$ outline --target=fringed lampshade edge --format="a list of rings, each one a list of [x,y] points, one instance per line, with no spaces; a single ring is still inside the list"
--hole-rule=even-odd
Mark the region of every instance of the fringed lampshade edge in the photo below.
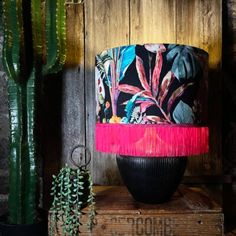
[[[96,137],[95,135],[96,150],[101,152],[132,156],[154,157],[183,156],[188,156],[204,154],[209,151],[209,131],[208,127],[192,125],[176,125],[154,124],[156,125],[130,124],[107,124],[97,123],[96,126]]]

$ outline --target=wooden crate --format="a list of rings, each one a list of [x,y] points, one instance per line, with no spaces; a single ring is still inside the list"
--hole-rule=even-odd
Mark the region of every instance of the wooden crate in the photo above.
[[[170,201],[166,203],[153,205],[145,204],[134,201],[125,187],[121,186],[117,187],[111,186],[95,187],[96,197],[96,212],[97,212],[95,224],[91,233],[86,228],[87,217],[85,215],[82,220],[83,225],[80,229],[81,233],[80,235],[106,236],[133,236],[137,235],[162,236],[217,236],[223,235],[223,217],[222,208],[215,202],[200,188],[191,188],[181,185],[179,189],[174,195]],[[85,213],[88,209],[84,209]]]

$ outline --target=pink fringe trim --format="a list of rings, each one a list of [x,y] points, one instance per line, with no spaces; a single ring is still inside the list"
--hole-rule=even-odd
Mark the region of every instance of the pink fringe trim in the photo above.
[[[207,153],[209,148],[208,141],[209,132],[208,127],[202,127],[191,125],[156,125],[122,124],[106,124],[96,123],[96,147],[97,151],[122,155],[155,157],[176,156],[182,156],[197,155]]]

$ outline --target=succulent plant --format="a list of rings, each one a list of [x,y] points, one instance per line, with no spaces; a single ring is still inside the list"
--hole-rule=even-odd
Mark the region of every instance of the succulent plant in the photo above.
[[[92,187],[92,180],[89,171],[81,167],[74,169],[67,165],[62,168],[57,176],[53,175],[52,190],[51,194],[53,197],[53,201],[52,206],[50,210],[50,224],[49,235],[52,236],[58,231],[58,227],[61,223],[62,235],[76,236],[80,233],[79,229],[82,224],[80,220],[82,215],[82,208],[89,204],[88,220],[87,227],[91,230],[93,225],[95,214],[95,206],[94,195]]]

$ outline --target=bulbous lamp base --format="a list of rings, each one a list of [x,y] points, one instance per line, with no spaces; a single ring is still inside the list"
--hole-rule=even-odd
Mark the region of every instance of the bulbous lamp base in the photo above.
[[[141,202],[145,203],[152,204],[162,203],[168,201],[176,190],[181,180],[186,168],[187,162],[187,157],[161,157],[155,158],[124,156],[116,156],[117,164],[122,178],[124,183],[135,200]]]

